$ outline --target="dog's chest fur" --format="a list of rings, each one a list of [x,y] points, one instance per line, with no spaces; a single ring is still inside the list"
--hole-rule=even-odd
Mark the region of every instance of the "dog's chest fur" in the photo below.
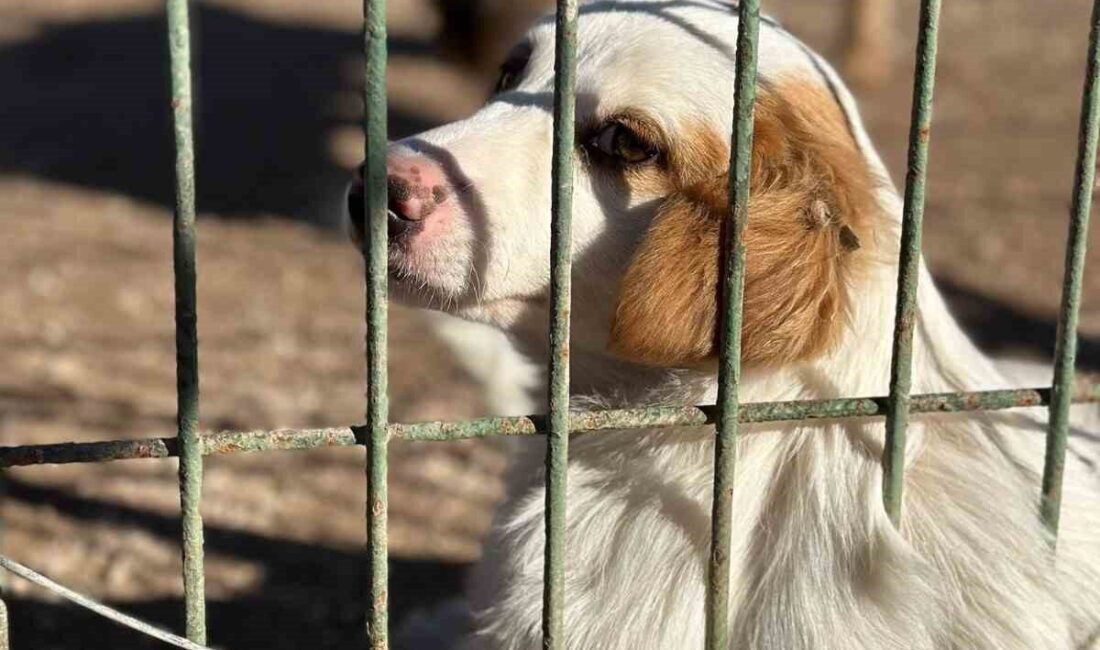
[[[924,426],[925,449],[908,474],[907,525],[900,536],[881,512],[880,465],[866,444],[866,422],[849,421],[812,429],[794,425],[746,433],[741,442],[734,510],[731,648],[1067,648],[1084,642],[1079,623],[1097,616],[1098,572],[1057,574],[1047,563],[1046,543],[1032,511],[1033,484],[1028,470],[1004,471],[1011,458],[972,438],[974,422],[954,418]],[[702,644],[712,473],[711,430],[625,431],[574,438],[569,477],[566,629],[569,649],[699,648]],[[472,604],[487,624],[471,648],[533,648],[541,643],[543,533],[542,443],[532,441],[520,456],[512,498],[502,510],[475,585]]]

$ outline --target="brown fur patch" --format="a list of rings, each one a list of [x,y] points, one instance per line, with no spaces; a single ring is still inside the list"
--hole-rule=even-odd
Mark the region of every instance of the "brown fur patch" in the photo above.
[[[796,81],[760,89],[756,109],[749,220],[744,237],[747,252],[741,359],[746,364],[777,364],[810,358],[827,350],[835,341],[844,321],[847,282],[867,253],[858,251],[879,216],[872,177],[833,98],[816,83]],[[613,318],[610,346],[613,353],[626,359],[654,365],[692,365],[716,356],[721,227],[728,214],[728,144],[709,128],[697,128],[671,148],[664,180],[673,189],[659,210],[621,282],[619,301]]]

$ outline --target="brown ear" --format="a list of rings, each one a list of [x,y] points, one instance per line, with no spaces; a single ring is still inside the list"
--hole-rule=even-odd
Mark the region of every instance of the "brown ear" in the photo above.
[[[747,252],[741,359],[747,364],[781,363],[810,358],[827,350],[838,337],[846,307],[846,288],[864,255],[855,253],[862,243],[871,241],[870,232],[879,213],[871,175],[834,100],[814,84],[802,82],[772,87],[761,93],[757,105],[749,221],[744,235]],[[677,188],[660,208],[621,281],[619,297],[611,324],[610,351],[619,357],[641,363],[664,366],[694,365],[716,356],[721,221],[728,215],[725,173],[715,167],[708,182]],[[671,180],[686,176],[677,170],[668,170]]]
[[[610,351],[621,358],[648,364],[670,366],[695,363],[707,359],[714,352],[718,298],[719,246],[721,209],[698,197],[677,194],[667,199],[660,208],[621,281],[618,303],[611,324]],[[724,198],[725,194],[715,188],[715,198]]]

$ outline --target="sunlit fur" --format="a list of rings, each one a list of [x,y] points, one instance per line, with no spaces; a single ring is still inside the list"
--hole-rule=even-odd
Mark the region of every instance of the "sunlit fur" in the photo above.
[[[1058,649],[1088,647],[1100,633],[1100,486],[1096,435],[1075,431],[1069,452],[1057,558],[1037,517],[1044,428],[1042,412],[915,416],[909,429],[903,524],[898,531],[882,507],[883,422],[861,419],[754,425],[743,429],[733,490],[731,648],[819,649],[958,648]],[[572,387],[578,409],[715,402],[713,287],[731,126],[735,14],[718,0],[596,0],[582,4],[578,91],[578,133],[608,116],[627,113],[665,140],[664,154],[648,168],[610,168],[579,147],[573,224]],[[887,393],[897,273],[896,260],[901,201],[860,121],[852,98],[828,66],[781,29],[765,24],[760,43],[761,104],[748,243],[745,368],[740,397],[747,402],[881,395]],[[573,437],[569,466],[565,635],[569,650],[701,649],[713,466],[712,429],[610,431]],[[541,364],[545,359],[549,256],[553,22],[541,21],[528,35],[535,52],[518,88],[498,96],[473,117],[397,144],[394,151],[418,151],[448,167],[460,203],[445,241],[422,260],[395,258],[397,289],[411,301],[505,329],[518,349]],[[487,650],[540,648],[543,577],[544,443],[536,438],[520,444],[510,485],[467,596],[473,626],[462,647]],[[922,267],[913,360],[913,390],[918,393],[1003,388],[1010,383],[961,331]]]

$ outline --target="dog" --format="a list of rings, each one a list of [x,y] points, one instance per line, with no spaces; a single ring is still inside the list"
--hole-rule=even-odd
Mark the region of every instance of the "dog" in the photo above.
[[[738,442],[731,545],[730,648],[794,649],[1056,649],[1094,647],[1100,634],[1100,455],[1096,435],[1077,430],[1069,443],[1058,548],[1037,517],[1045,428],[1042,411],[914,415],[908,429],[903,519],[895,528],[882,508],[883,421],[863,418],[746,425]],[[727,215],[736,11],[719,0],[589,0],[580,4],[572,274],[571,390],[578,410],[715,403],[720,225]],[[888,392],[902,201],[864,127],[852,95],[829,64],[770,19],[761,23],[744,294],[741,400],[751,402],[883,395]],[[554,21],[540,19],[508,57],[493,99],[472,117],[392,144],[388,151],[390,288],[395,299],[501,329],[524,355],[542,364],[547,358]],[[702,648],[713,473],[713,427],[614,431],[572,437],[568,475],[565,647],[574,650]],[[509,488],[468,591],[469,632],[459,646],[468,650],[529,650],[540,646],[544,539],[544,441],[530,438],[518,448]],[[1012,384],[962,333],[922,263],[912,365],[914,393],[1001,389]],[[363,187],[357,180],[348,194],[350,214],[362,215]],[[362,238],[361,217],[351,223]]]
[[[512,44],[541,13],[553,7],[553,0],[435,0],[442,19],[441,33],[445,50],[463,60],[477,70],[494,69]],[[846,79],[864,88],[875,88],[885,84],[893,70],[896,0],[845,0],[843,10],[844,47],[841,55]]]

